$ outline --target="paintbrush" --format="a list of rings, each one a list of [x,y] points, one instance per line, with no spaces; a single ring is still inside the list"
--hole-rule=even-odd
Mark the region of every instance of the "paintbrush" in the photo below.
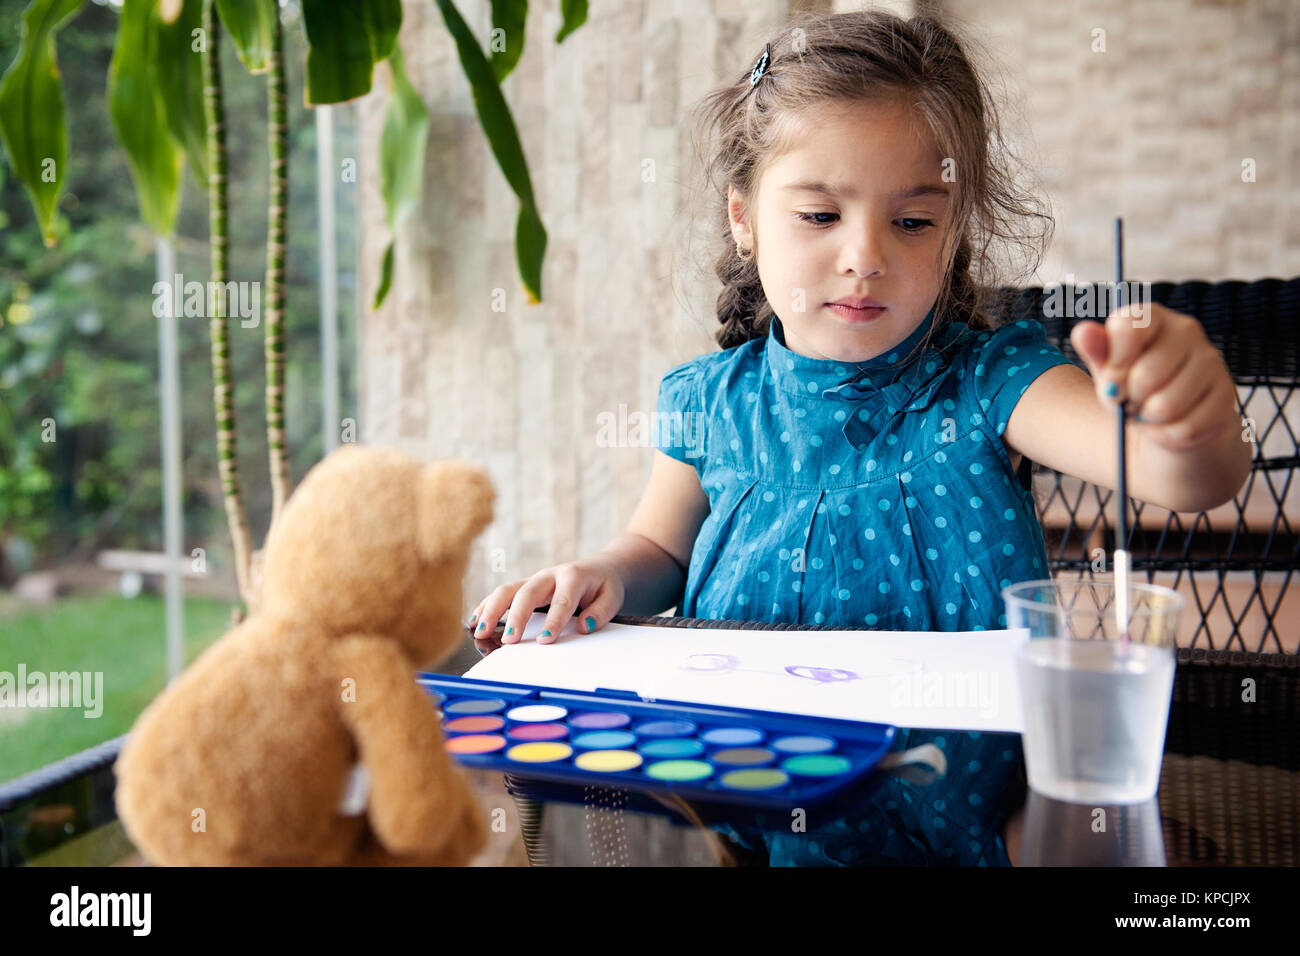
[[[1128,650],[1129,588],[1130,557],[1127,549],[1126,417],[1127,395],[1117,405],[1118,478],[1117,491],[1117,535],[1113,558],[1117,624],[1120,643],[1118,651],[1120,657],[1126,656]],[[1122,307],[1125,303],[1123,256],[1123,218],[1117,218],[1115,239],[1116,261],[1116,308]]]

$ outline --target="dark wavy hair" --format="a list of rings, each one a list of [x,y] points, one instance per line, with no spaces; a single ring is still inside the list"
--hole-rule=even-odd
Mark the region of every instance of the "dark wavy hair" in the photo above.
[[[1017,185],[1019,163],[1003,139],[997,108],[985,80],[968,59],[955,35],[933,15],[904,18],[880,9],[800,18],[772,38],[769,67],[756,86],[751,88],[749,68],[732,83],[709,94],[693,109],[692,138],[697,167],[704,173],[687,200],[689,250],[697,216],[705,211],[710,218],[708,237],[713,269],[723,286],[716,302],[719,347],[726,349],[767,335],[773,311],[760,285],[756,253],[743,261],[737,255],[727,210],[727,185],[751,201],[765,168],[789,146],[789,118],[820,104],[900,99],[922,116],[955,176],[941,252],[943,270],[931,333],[918,345],[917,354],[955,318],[979,330],[994,327],[987,314],[998,291],[1035,274],[1055,226],[1045,204]]]

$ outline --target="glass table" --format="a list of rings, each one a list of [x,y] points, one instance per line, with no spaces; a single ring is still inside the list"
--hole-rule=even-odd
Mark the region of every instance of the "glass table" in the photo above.
[[[1285,765],[1172,753],[1169,742],[1177,739],[1178,703],[1174,705],[1157,799],[1133,806],[1090,807],[1061,802],[1029,791],[1017,852],[1013,841],[1013,863],[1020,865],[1218,866],[1239,864],[1296,865],[1300,860],[1300,829],[1294,809],[1300,805],[1300,773]],[[496,771],[470,769],[466,772],[493,827],[493,836],[474,865],[597,865],[765,866],[767,860],[731,844],[707,826],[730,811],[655,800],[644,793],[609,787],[563,787]],[[101,865],[142,863],[114,814],[112,764],[124,738],[117,738],[0,787],[0,865]],[[492,645],[469,641],[437,671],[462,676]],[[878,773],[841,799],[850,803],[880,783]],[[888,772],[923,773],[921,768],[903,767]]]
[[[1254,860],[1270,865],[1295,865],[1300,858],[1300,832],[1291,813],[1291,828],[1279,832],[1262,829],[1260,821],[1278,816],[1269,804],[1277,793],[1291,794],[1290,807],[1300,806],[1300,774],[1275,766],[1172,753],[1166,748],[1157,798],[1135,805],[1088,806],[1063,802],[1030,790],[1020,820],[1019,840],[1008,839],[1013,865],[1050,866],[1218,866]],[[565,787],[510,774],[476,772],[481,792],[497,778],[514,804],[527,855],[532,865],[766,865],[767,860],[723,839],[708,823],[749,821],[740,810],[729,820],[725,810],[666,804],[646,794],[610,787]],[[459,676],[500,645],[496,635],[473,641],[474,649],[461,652],[439,670]],[[879,772],[831,806],[814,811],[831,813],[845,808],[880,784]],[[1192,786],[1201,793],[1222,794],[1222,800],[1188,800]],[[915,782],[924,782],[924,771],[910,767],[889,771],[913,775]],[[648,618],[618,618],[644,624]]]

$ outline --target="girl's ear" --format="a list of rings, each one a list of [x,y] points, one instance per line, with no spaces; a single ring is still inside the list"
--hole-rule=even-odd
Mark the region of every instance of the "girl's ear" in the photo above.
[[[752,247],[753,243],[752,231],[750,227],[747,203],[743,196],[732,184],[728,184],[728,213],[734,241],[740,243],[745,246]]]

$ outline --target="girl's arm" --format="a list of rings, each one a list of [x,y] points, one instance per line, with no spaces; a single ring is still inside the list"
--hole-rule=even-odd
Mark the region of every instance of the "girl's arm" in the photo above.
[[[621,613],[632,615],[655,615],[680,603],[695,539],[709,510],[709,503],[694,467],[656,450],[650,478],[645,491],[623,534],[595,557],[612,563],[624,583],[625,597]]]
[[[1232,499],[1249,475],[1253,447],[1242,439],[1235,386],[1225,363],[1195,319],[1150,303],[1116,311],[1105,323],[1083,322],[1072,331],[1072,343],[1093,371],[1092,376],[1071,365],[1058,365],[1041,374],[1028,387],[1008,419],[1003,438],[1009,448],[1058,471],[1113,490],[1117,482],[1116,416],[1112,402],[1128,397],[1130,412],[1143,414],[1144,422],[1131,419],[1127,428],[1128,488],[1130,496],[1178,512],[1197,512],[1212,509]],[[1117,385],[1116,395],[1104,397],[1110,381]]]
[[[554,644],[576,610],[581,609],[577,633],[590,634],[618,614],[652,616],[680,603],[694,540],[710,508],[694,467],[656,450],[650,480],[625,532],[600,552],[578,561],[543,569],[530,578],[499,585],[480,603],[471,620],[476,636],[491,648],[497,620],[506,611],[505,630],[499,643],[518,643],[535,608],[548,603],[546,620],[536,639],[539,644]]]

